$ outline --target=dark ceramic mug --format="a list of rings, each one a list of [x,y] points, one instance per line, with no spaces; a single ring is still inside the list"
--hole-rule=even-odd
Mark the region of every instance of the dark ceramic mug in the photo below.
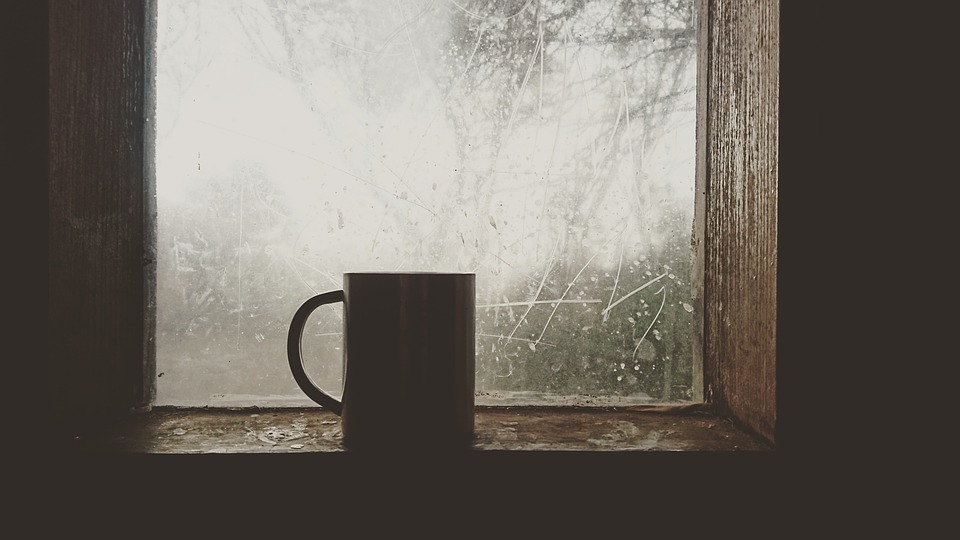
[[[290,368],[298,385],[309,398],[340,416],[344,447],[350,448],[395,448],[399,443],[407,446],[466,447],[473,438],[475,369],[475,275],[468,273],[346,273],[343,277],[343,289],[320,294],[309,299],[298,309],[289,327],[287,352]],[[307,319],[318,306],[343,301],[344,319],[343,346],[343,395],[339,401],[315,384],[305,372],[301,348],[301,339]]]

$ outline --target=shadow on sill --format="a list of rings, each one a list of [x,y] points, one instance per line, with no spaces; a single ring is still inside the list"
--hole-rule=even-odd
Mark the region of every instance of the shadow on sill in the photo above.
[[[611,409],[522,407],[478,407],[475,418],[475,437],[470,449],[471,454],[502,451],[515,452],[569,451],[582,452],[671,452],[684,451],[717,452],[774,450],[772,445],[736,427],[729,421],[697,406],[675,407],[636,407]],[[132,415],[100,433],[75,437],[71,444],[73,450],[83,453],[182,454],[282,454],[343,452],[339,416],[319,408],[213,409],[156,408],[149,412]],[[416,418],[411,416],[411,430],[416,430]]]

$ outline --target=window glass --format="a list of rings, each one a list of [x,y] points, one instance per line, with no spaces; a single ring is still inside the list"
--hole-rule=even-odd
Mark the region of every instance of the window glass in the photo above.
[[[158,405],[308,405],[288,370],[285,349],[287,327],[294,312],[311,295],[340,288],[343,271],[468,271],[477,273],[477,403],[611,403],[688,402],[692,396],[691,236],[694,198],[696,38],[693,0],[522,0],[499,2],[471,0],[162,0],[158,1],[157,87],[158,309],[157,336]],[[310,374],[331,394],[340,395],[342,309],[330,306],[313,313],[303,340]]]

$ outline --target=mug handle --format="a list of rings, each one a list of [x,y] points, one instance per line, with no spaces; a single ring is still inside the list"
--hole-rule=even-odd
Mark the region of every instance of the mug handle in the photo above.
[[[321,305],[344,301],[345,296],[343,290],[338,290],[320,294],[309,299],[298,309],[291,322],[288,334],[287,353],[289,365],[294,378],[301,389],[310,399],[340,416],[342,409],[342,403],[316,385],[305,372],[301,347],[301,339],[306,322],[310,314]]]

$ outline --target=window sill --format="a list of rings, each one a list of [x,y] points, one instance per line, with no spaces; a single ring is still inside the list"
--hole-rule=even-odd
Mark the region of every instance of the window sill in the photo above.
[[[477,407],[475,419],[475,436],[470,452],[497,451],[576,451],[599,452],[622,451],[771,451],[771,445],[736,427],[728,420],[697,408],[645,407],[609,409],[514,407]],[[253,409],[201,409],[157,408],[149,412],[133,415],[101,433],[78,436],[70,444],[78,452],[158,454],[250,454],[335,453],[343,451],[339,418],[331,412],[317,408]],[[416,419],[411,417],[411,430]]]

